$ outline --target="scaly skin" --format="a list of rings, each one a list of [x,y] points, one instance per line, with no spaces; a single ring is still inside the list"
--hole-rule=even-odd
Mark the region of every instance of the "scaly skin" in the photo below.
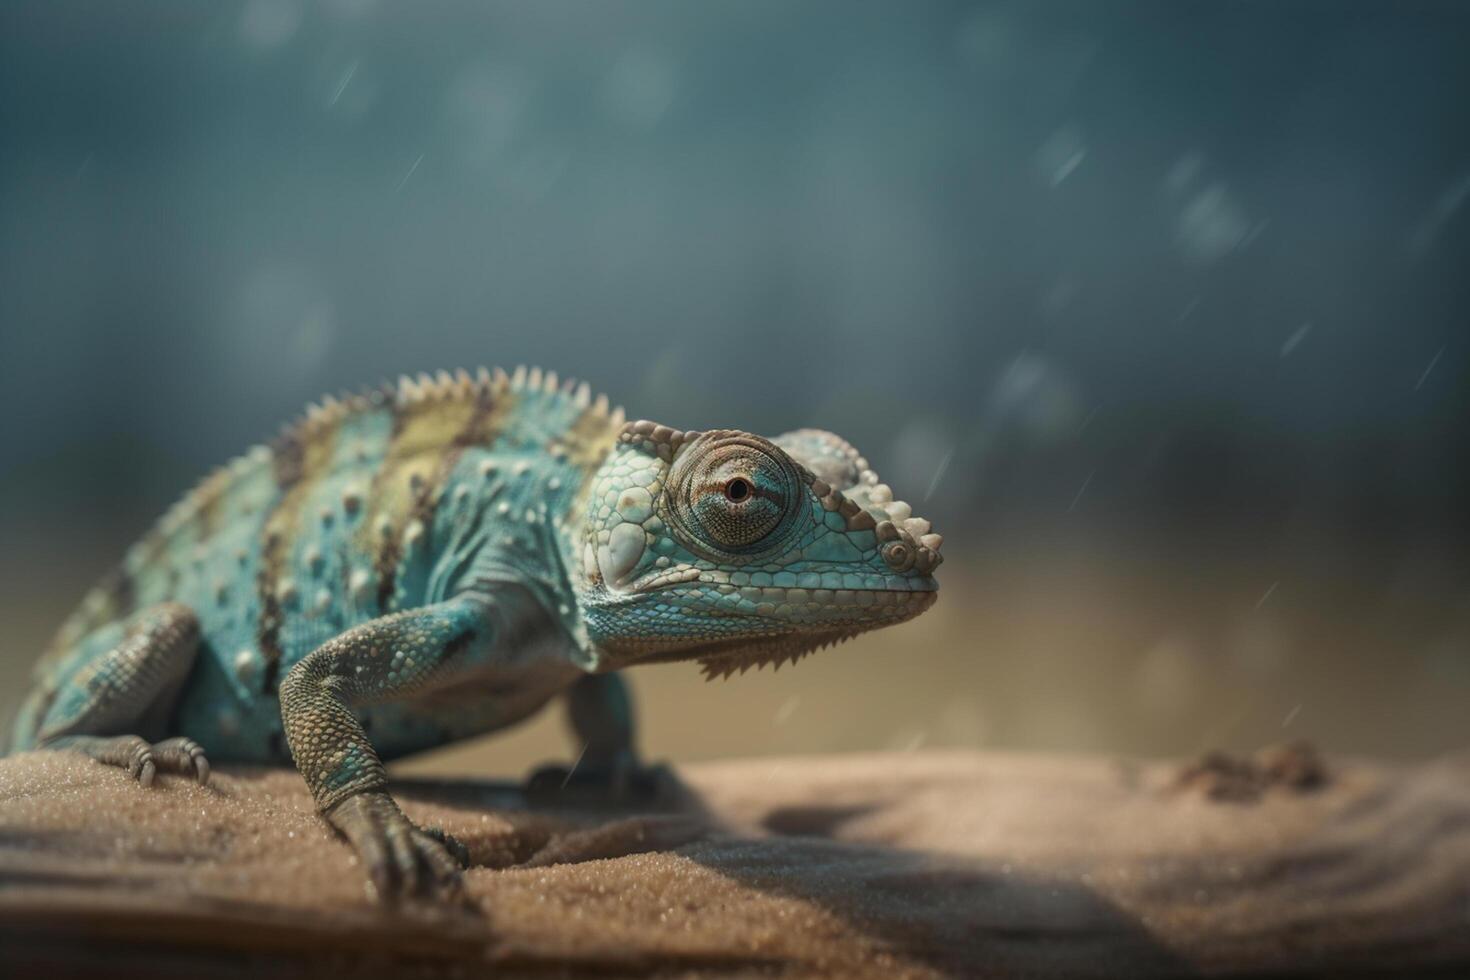
[[[649,422],[628,423],[601,398],[536,369],[411,379],[368,394],[323,402],[278,438],[217,472],[170,511],[69,619],[36,669],[34,685],[13,728],[13,747],[81,751],[148,784],[162,771],[208,780],[209,761],[295,762],[323,815],[359,851],[377,897],[454,891],[466,852],[452,838],[411,824],[388,793],[382,761],[514,724],[564,694],[583,750],[581,763],[533,776],[532,788],[601,787],[636,793],[651,784],[636,755],[630,705],[616,670],[643,662],[698,659],[710,677],[788,660],[858,633],[911,618],[933,604],[940,539],[883,485],[853,448],[831,433],[804,429],[770,440],[736,430],[681,432]]]

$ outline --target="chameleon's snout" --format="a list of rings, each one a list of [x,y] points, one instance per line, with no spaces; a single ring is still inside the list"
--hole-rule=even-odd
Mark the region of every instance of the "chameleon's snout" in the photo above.
[[[882,561],[894,573],[931,575],[941,562],[942,536],[932,531],[929,521],[914,516],[910,505],[895,498],[891,488],[880,481],[878,475],[856,448],[836,434],[820,429],[800,429],[776,437],[774,442],[800,461],[814,477],[812,488],[826,510],[840,513],[847,531],[873,531],[879,543]]]
[[[886,485],[878,484],[870,489],[868,510],[875,518],[875,535],[880,543],[880,553],[887,566],[898,573],[913,570],[929,576],[943,561],[940,551],[943,540],[941,535],[932,531],[928,520],[912,516],[908,503],[892,500],[892,494]]]
[[[943,560],[940,551],[943,541],[942,535],[933,532],[929,520],[913,516],[910,505],[894,498],[890,486],[877,482],[877,475],[870,470],[865,470],[866,479],[841,491],[839,511],[846,519],[846,531],[870,530],[876,539],[879,555],[889,572],[904,575],[931,576]],[[825,486],[818,482],[813,489],[821,489]]]

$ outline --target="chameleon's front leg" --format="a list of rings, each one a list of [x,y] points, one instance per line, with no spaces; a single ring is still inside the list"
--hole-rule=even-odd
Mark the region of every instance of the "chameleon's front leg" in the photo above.
[[[406,817],[386,790],[386,772],[351,707],[406,695],[431,683],[437,673],[454,667],[454,660],[492,640],[488,599],[466,596],[416,610],[385,616],[347,631],[310,653],[288,673],[279,691],[285,733],[295,764],[306,781],[323,816],[347,838],[365,864],[378,898],[390,899],[403,892],[456,891],[467,856],[462,845],[442,833],[417,827]]]

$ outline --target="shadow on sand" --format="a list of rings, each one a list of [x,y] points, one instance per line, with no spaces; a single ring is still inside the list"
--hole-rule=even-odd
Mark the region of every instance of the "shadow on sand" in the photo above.
[[[532,832],[516,866],[533,867],[618,857],[646,851],[671,850],[740,885],[765,893],[807,902],[842,920],[849,929],[901,963],[963,977],[1170,977],[1193,972],[1119,909],[1084,885],[1075,882],[1038,880],[963,857],[834,839],[843,824],[872,812],[873,806],[809,806],[773,808],[762,822],[763,833],[742,833],[723,824],[691,787],[676,781],[657,807],[625,808],[594,799],[528,802],[515,784],[499,782],[400,780],[394,788],[405,797],[475,809],[494,809]]]

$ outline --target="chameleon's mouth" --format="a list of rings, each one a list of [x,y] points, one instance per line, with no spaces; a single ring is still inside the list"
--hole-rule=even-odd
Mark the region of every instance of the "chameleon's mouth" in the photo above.
[[[620,659],[643,663],[698,660],[707,678],[724,677],[768,664],[778,667],[821,649],[846,641],[862,633],[907,621],[927,610],[937,599],[936,585],[913,591],[879,590],[847,590],[841,605],[813,605],[824,613],[824,620],[784,621],[758,613],[725,614],[747,628],[738,628],[732,635],[701,640],[687,636],[667,636],[627,639],[604,647]],[[787,594],[806,590],[790,589]]]
[[[877,595],[900,595],[909,597],[901,607],[891,607],[891,615],[845,624],[832,624],[831,628],[817,631],[791,632],[776,637],[730,641],[717,648],[695,654],[707,679],[726,678],[735,672],[743,673],[752,667],[759,669],[770,663],[776,669],[786,662],[794,662],[809,654],[830,646],[835,646],[871,629],[901,623],[917,616],[929,608],[937,598],[937,590],[904,593],[882,592]]]

